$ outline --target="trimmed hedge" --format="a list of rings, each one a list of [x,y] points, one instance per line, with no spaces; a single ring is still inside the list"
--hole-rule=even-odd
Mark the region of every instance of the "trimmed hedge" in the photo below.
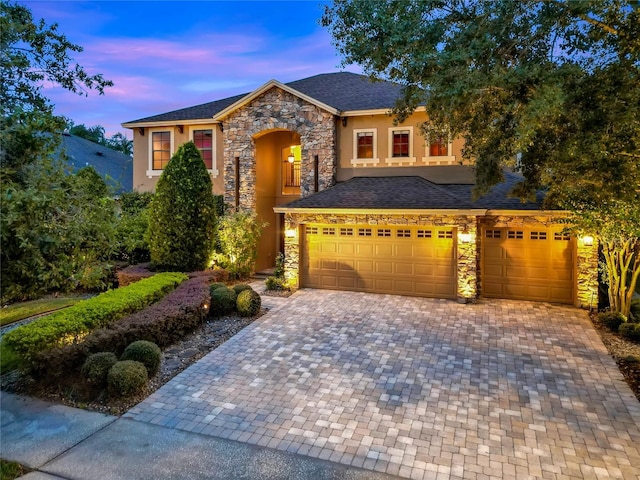
[[[150,263],[143,263],[139,264],[131,265],[121,270],[116,273],[119,287],[123,287],[149,277],[153,276],[155,274],[150,268]]]
[[[100,328],[156,302],[189,277],[181,273],[161,273],[122,288],[108,291],[90,299],[80,302],[73,306],[12,330],[4,336],[1,343],[2,353],[9,352],[17,356],[22,367],[31,367],[31,363],[41,352],[77,342],[93,330]]]
[[[238,313],[242,316],[254,316],[258,314],[260,310],[261,306],[261,298],[259,294],[250,288],[249,290],[241,291],[237,298],[236,305]]]
[[[634,342],[640,342],[640,323],[635,323],[628,322],[621,324],[617,332],[623,337]]]
[[[109,393],[116,396],[129,396],[142,390],[148,381],[148,377],[147,370],[143,364],[139,362],[131,360],[120,361],[113,365],[109,371],[107,376]]]
[[[215,316],[224,315],[233,312],[236,306],[237,295],[233,289],[224,287],[226,288],[218,288],[211,293],[211,301],[210,314]]]
[[[617,332],[620,325],[624,323],[625,319],[620,312],[603,312],[598,314],[598,319],[600,323],[612,331]]]
[[[134,360],[143,364],[146,368],[149,376],[153,376],[157,371],[161,361],[161,350],[155,343],[144,340],[139,340],[132,343],[126,347],[121,357],[121,360]]]
[[[241,284],[237,284],[232,287],[231,287],[235,292],[238,296],[242,291],[249,290],[253,290],[251,286],[247,284],[245,284],[239,283]]]
[[[63,375],[71,369],[78,368],[89,354],[104,351],[111,351],[120,356],[128,345],[137,340],[146,340],[154,343],[160,347],[164,347],[182,339],[200,325],[206,316],[204,306],[210,303],[209,286],[211,275],[194,275],[190,279],[183,282],[173,291],[157,302],[144,309],[101,328],[95,330],[86,337],[83,342],[45,351],[38,354],[33,362],[35,372],[40,376],[46,376],[52,378]]]
[[[92,384],[101,386],[106,384],[108,373],[112,366],[118,362],[118,359],[114,353],[110,352],[100,352],[89,356],[83,365],[81,371],[82,374],[89,383]]]

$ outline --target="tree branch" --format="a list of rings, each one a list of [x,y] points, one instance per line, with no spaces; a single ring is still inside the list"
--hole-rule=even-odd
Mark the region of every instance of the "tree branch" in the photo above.
[[[580,14],[579,13],[578,17],[587,22],[604,30],[609,33],[613,35],[618,35],[618,31],[610,26],[604,23],[590,17],[586,15]]]

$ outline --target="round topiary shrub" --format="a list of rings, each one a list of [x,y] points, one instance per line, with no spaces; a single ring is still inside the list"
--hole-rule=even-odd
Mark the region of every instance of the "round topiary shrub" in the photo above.
[[[107,379],[109,393],[116,396],[129,396],[142,390],[148,381],[148,377],[147,370],[143,364],[139,362],[131,360],[120,361],[113,365],[109,371]]]
[[[155,343],[143,340],[133,342],[127,346],[122,355],[120,360],[133,360],[142,363],[146,368],[149,376],[153,376],[157,371],[161,361],[161,350]]]
[[[227,286],[223,283],[212,283],[209,287],[210,294],[213,294],[214,291],[221,288],[227,288]]]
[[[224,315],[230,313],[235,310],[237,295],[233,289],[225,287],[217,289],[211,294],[211,300],[210,313],[213,315]]]
[[[634,342],[640,342],[640,324],[627,322],[622,324],[621,324],[617,332],[623,337]]]
[[[238,296],[242,291],[249,290],[253,290],[251,286],[247,284],[237,284],[232,287],[232,288]]]
[[[96,385],[105,385],[107,381],[108,372],[114,364],[118,362],[117,356],[111,352],[100,352],[88,356],[81,369],[82,374],[88,383]]]
[[[605,312],[598,314],[598,319],[601,324],[609,329],[614,332],[617,332],[621,324],[623,324],[625,321],[624,317],[618,312]]]
[[[261,299],[260,295],[256,292],[252,290],[244,290],[238,295],[236,303],[236,308],[240,315],[245,316],[254,316],[258,314],[260,310],[261,306]]]

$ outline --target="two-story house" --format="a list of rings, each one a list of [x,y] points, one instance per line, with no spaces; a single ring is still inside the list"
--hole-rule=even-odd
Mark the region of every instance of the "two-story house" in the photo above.
[[[564,232],[563,212],[541,210],[541,202],[523,203],[506,195],[520,177],[506,171],[505,182],[477,201],[472,201],[473,166],[461,161],[462,139],[424,138],[418,125],[428,118],[422,107],[401,124],[395,124],[390,114],[401,88],[390,82],[373,82],[361,75],[343,72],[319,75],[285,84],[272,80],[250,93],[123,123],[134,132],[134,189],[151,191],[178,145],[193,139],[211,175],[214,193],[223,195],[228,205],[255,210],[261,219],[269,223],[260,241],[257,270],[273,267],[278,252],[285,252],[287,279],[296,286],[449,298],[467,302],[479,296],[544,301],[589,306],[597,304],[597,248],[590,237],[576,238]]]

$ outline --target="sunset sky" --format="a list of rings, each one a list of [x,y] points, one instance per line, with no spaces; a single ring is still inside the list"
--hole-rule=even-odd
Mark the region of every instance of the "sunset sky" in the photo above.
[[[36,21],[42,18],[49,24],[57,23],[60,31],[72,42],[85,48],[82,53],[74,55],[74,59],[91,73],[101,73],[116,84],[102,96],[90,91],[88,97],[78,96],[48,84],[45,93],[56,106],[56,113],[71,118],[77,124],[104,126],[108,136],[120,131],[132,137],[131,131],[120,127],[121,123],[250,91],[273,78],[285,82],[342,69],[328,32],[318,24],[325,3],[318,0],[304,1],[179,1],[19,1],[31,10]],[[349,66],[346,70],[361,73],[358,66]]]

